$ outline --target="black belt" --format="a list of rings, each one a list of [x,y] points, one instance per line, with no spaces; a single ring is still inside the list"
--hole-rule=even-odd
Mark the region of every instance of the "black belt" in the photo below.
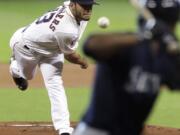
[[[30,48],[26,45],[23,46],[23,47],[30,52],[34,54],[35,53],[37,53],[35,51]]]
[[[24,45],[24,48],[28,50],[30,50],[30,48],[26,45]]]

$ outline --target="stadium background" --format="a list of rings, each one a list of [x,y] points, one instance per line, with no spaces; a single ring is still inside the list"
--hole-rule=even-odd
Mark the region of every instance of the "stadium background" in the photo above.
[[[8,72],[8,67],[9,59],[10,55],[9,40],[14,31],[20,27],[24,26],[28,24],[45,12],[54,8],[61,4],[64,1],[60,0],[0,0],[0,19],[1,17],[0,26],[0,78],[0,122],[23,121],[34,121],[38,122],[40,121],[47,122],[51,122],[50,111],[50,106],[46,90],[44,88],[41,76],[38,71],[38,75],[34,80],[30,82],[30,88],[25,92],[18,91],[18,90],[13,83]],[[136,31],[136,19],[137,13],[126,0],[116,1],[118,0],[105,0],[101,1],[96,0],[102,5],[94,7],[93,12],[92,18],[89,23],[85,33],[81,39],[80,46],[86,36],[91,33],[98,32],[109,32],[122,30],[123,31]],[[90,68],[86,71],[79,70],[79,67],[73,65],[66,62],[65,66],[64,77],[65,85],[68,98],[72,121],[79,121],[79,120],[87,105],[90,97],[90,93],[91,83],[93,79],[94,67],[94,62],[90,60],[91,64]],[[153,112],[147,122],[147,124],[167,127],[180,128],[180,103],[179,105],[180,97],[180,92],[171,92],[163,88],[159,97],[156,105]],[[111,25],[106,29],[100,29],[97,25],[97,19],[101,16],[106,16],[111,20]],[[177,34],[180,35],[180,27],[178,26]],[[80,74],[82,74],[84,79],[80,80]],[[79,51],[81,54],[81,47],[79,47]],[[79,80],[78,83],[74,81]],[[68,75],[72,72],[71,76]]]

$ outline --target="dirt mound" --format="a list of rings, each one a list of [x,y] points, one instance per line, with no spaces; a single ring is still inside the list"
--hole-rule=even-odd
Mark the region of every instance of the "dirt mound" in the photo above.
[[[44,122],[11,122],[8,122],[4,123],[0,123],[0,134],[3,135],[57,135],[57,133],[54,129],[52,123]],[[161,127],[153,126],[146,126],[144,130],[143,135],[180,135],[180,129],[170,128]],[[76,122],[72,122],[71,124],[74,128],[77,124]]]
[[[93,65],[89,65],[88,69],[81,69],[78,65],[70,64],[64,64],[63,74],[62,76],[64,83],[65,87],[89,87],[91,84],[95,70],[95,66]],[[16,88],[16,87],[13,81],[9,72],[9,65],[5,64],[0,64],[0,72],[1,70],[0,79],[0,87],[3,88]],[[42,78],[41,74],[39,70],[37,70],[37,74],[33,80],[29,82],[31,88],[44,87],[43,79]]]

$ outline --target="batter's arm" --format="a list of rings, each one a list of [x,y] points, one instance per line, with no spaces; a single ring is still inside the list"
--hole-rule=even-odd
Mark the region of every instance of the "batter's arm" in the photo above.
[[[120,48],[130,47],[136,45],[137,45],[140,40],[140,38],[138,34],[134,33],[109,33],[105,34],[94,34],[88,37],[86,40],[84,44],[84,52],[88,55],[92,57],[97,60],[105,60],[110,58],[116,54],[117,53],[121,53],[118,51],[122,49]]]
[[[88,63],[87,63],[86,59],[85,59],[82,57],[76,52],[75,52],[71,54],[65,54],[65,59],[70,62],[75,64],[79,64],[80,65],[82,69],[86,69],[88,67]]]

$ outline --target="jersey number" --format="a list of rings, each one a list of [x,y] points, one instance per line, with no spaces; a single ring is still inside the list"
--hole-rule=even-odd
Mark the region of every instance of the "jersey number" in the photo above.
[[[39,24],[48,22],[52,19],[55,14],[55,13],[50,12],[52,13],[50,13],[49,11],[49,13],[39,18],[36,22],[36,24]]]

